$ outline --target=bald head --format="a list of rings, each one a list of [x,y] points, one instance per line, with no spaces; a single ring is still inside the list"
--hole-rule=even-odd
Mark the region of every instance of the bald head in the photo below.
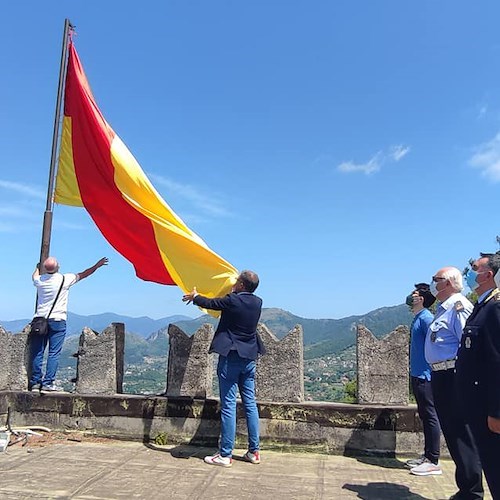
[[[59,265],[57,259],[53,257],[49,257],[43,262],[43,267],[46,273],[52,274],[57,272],[59,269]]]

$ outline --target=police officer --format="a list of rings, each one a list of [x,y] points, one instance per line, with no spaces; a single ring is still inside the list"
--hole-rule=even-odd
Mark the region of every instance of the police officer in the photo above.
[[[425,344],[425,356],[432,369],[431,383],[435,407],[450,454],[456,465],[455,479],[459,490],[452,498],[463,500],[483,499],[482,470],[478,452],[470,430],[463,417],[455,386],[456,382],[455,373],[456,356],[466,321],[472,311],[473,307],[469,300],[461,293],[463,289],[462,273],[456,267],[446,267],[441,269],[433,276],[429,289],[439,302],[436,313],[427,333]]]
[[[495,254],[480,253],[480,258],[472,262],[472,269],[466,273],[466,279],[469,286],[478,296],[478,300],[465,326],[458,353],[456,368],[457,385],[460,389],[458,394],[466,420],[470,427],[478,449],[482,465],[493,499],[500,499],[500,293],[494,279],[500,268],[500,251]]]

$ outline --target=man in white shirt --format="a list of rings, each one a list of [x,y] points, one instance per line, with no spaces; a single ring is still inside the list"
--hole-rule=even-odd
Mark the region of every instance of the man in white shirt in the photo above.
[[[77,274],[73,273],[59,274],[59,263],[54,257],[48,257],[43,264],[43,274],[40,274],[39,264],[35,269],[32,276],[34,286],[37,288],[37,306],[34,316],[48,317],[48,335],[30,335],[31,372],[28,387],[30,391],[37,389],[47,391],[55,391],[59,389],[54,385],[60,355],[66,333],[67,308],[69,288],[77,282],[91,275],[99,268],[108,263],[108,259],[104,257],[91,267]],[[42,371],[42,365],[45,349],[48,343],[49,348],[45,376]],[[60,292],[56,302],[54,302],[60,289]]]

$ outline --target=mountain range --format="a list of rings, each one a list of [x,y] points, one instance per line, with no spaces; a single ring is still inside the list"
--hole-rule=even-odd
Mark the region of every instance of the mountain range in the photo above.
[[[335,354],[355,343],[356,325],[362,323],[378,337],[385,335],[399,325],[409,325],[413,318],[407,306],[403,304],[395,306],[379,308],[363,315],[350,316],[340,319],[311,319],[299,317],[281,309],[273,308],[263,308],[261,320],[278,338],[282,338],[297,324],[302,325],[304,334],[305,357],[310,359],[329,354]],[[164,345],[164,339],[167,335],[168,325],[172,323],[176,325],[188,334],[194,333],[202,324],[209,323],[215,326],[218,320],[208,315],[203,315],[195,319],[181,315],[170,316],[155,320],[145,316],[136,318],[110,313],[86,316],[68,312],[68,337],[81,334],[82,327],[86,326],[100,332],[113,322],[124,322],[127,334],[127,343],[134,343],[136,351],[141,344],[147,352],[147,346]],[[19,332],[29,323],[29,319],[8,321],[0,321],[1,325],[8,331]]]

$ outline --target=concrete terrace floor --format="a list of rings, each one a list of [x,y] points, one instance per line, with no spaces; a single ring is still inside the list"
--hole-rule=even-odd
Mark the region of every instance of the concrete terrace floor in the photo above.
[[[368,500],[447,499],[455,492],[453,463],[449,460],[442,460],[443,475],[439,476],[416,477],[403,467],[404,459],[349,457],[317,454],[263,451],[261,465],[248,464],[236,456],[230,469],[203,464],[202,458],[215,450],[183,446],[157,446],[138,443],[106,440],[88,441],[84,437],[72,440],[52,441],[46,444],[15,444],[0,454],[0,499],[100,499],[251,499],[352,499],[359,498]],[[237,450],[236,454],[243,455],[245,450]],[[492,499],[487,493],[485,498]]]

